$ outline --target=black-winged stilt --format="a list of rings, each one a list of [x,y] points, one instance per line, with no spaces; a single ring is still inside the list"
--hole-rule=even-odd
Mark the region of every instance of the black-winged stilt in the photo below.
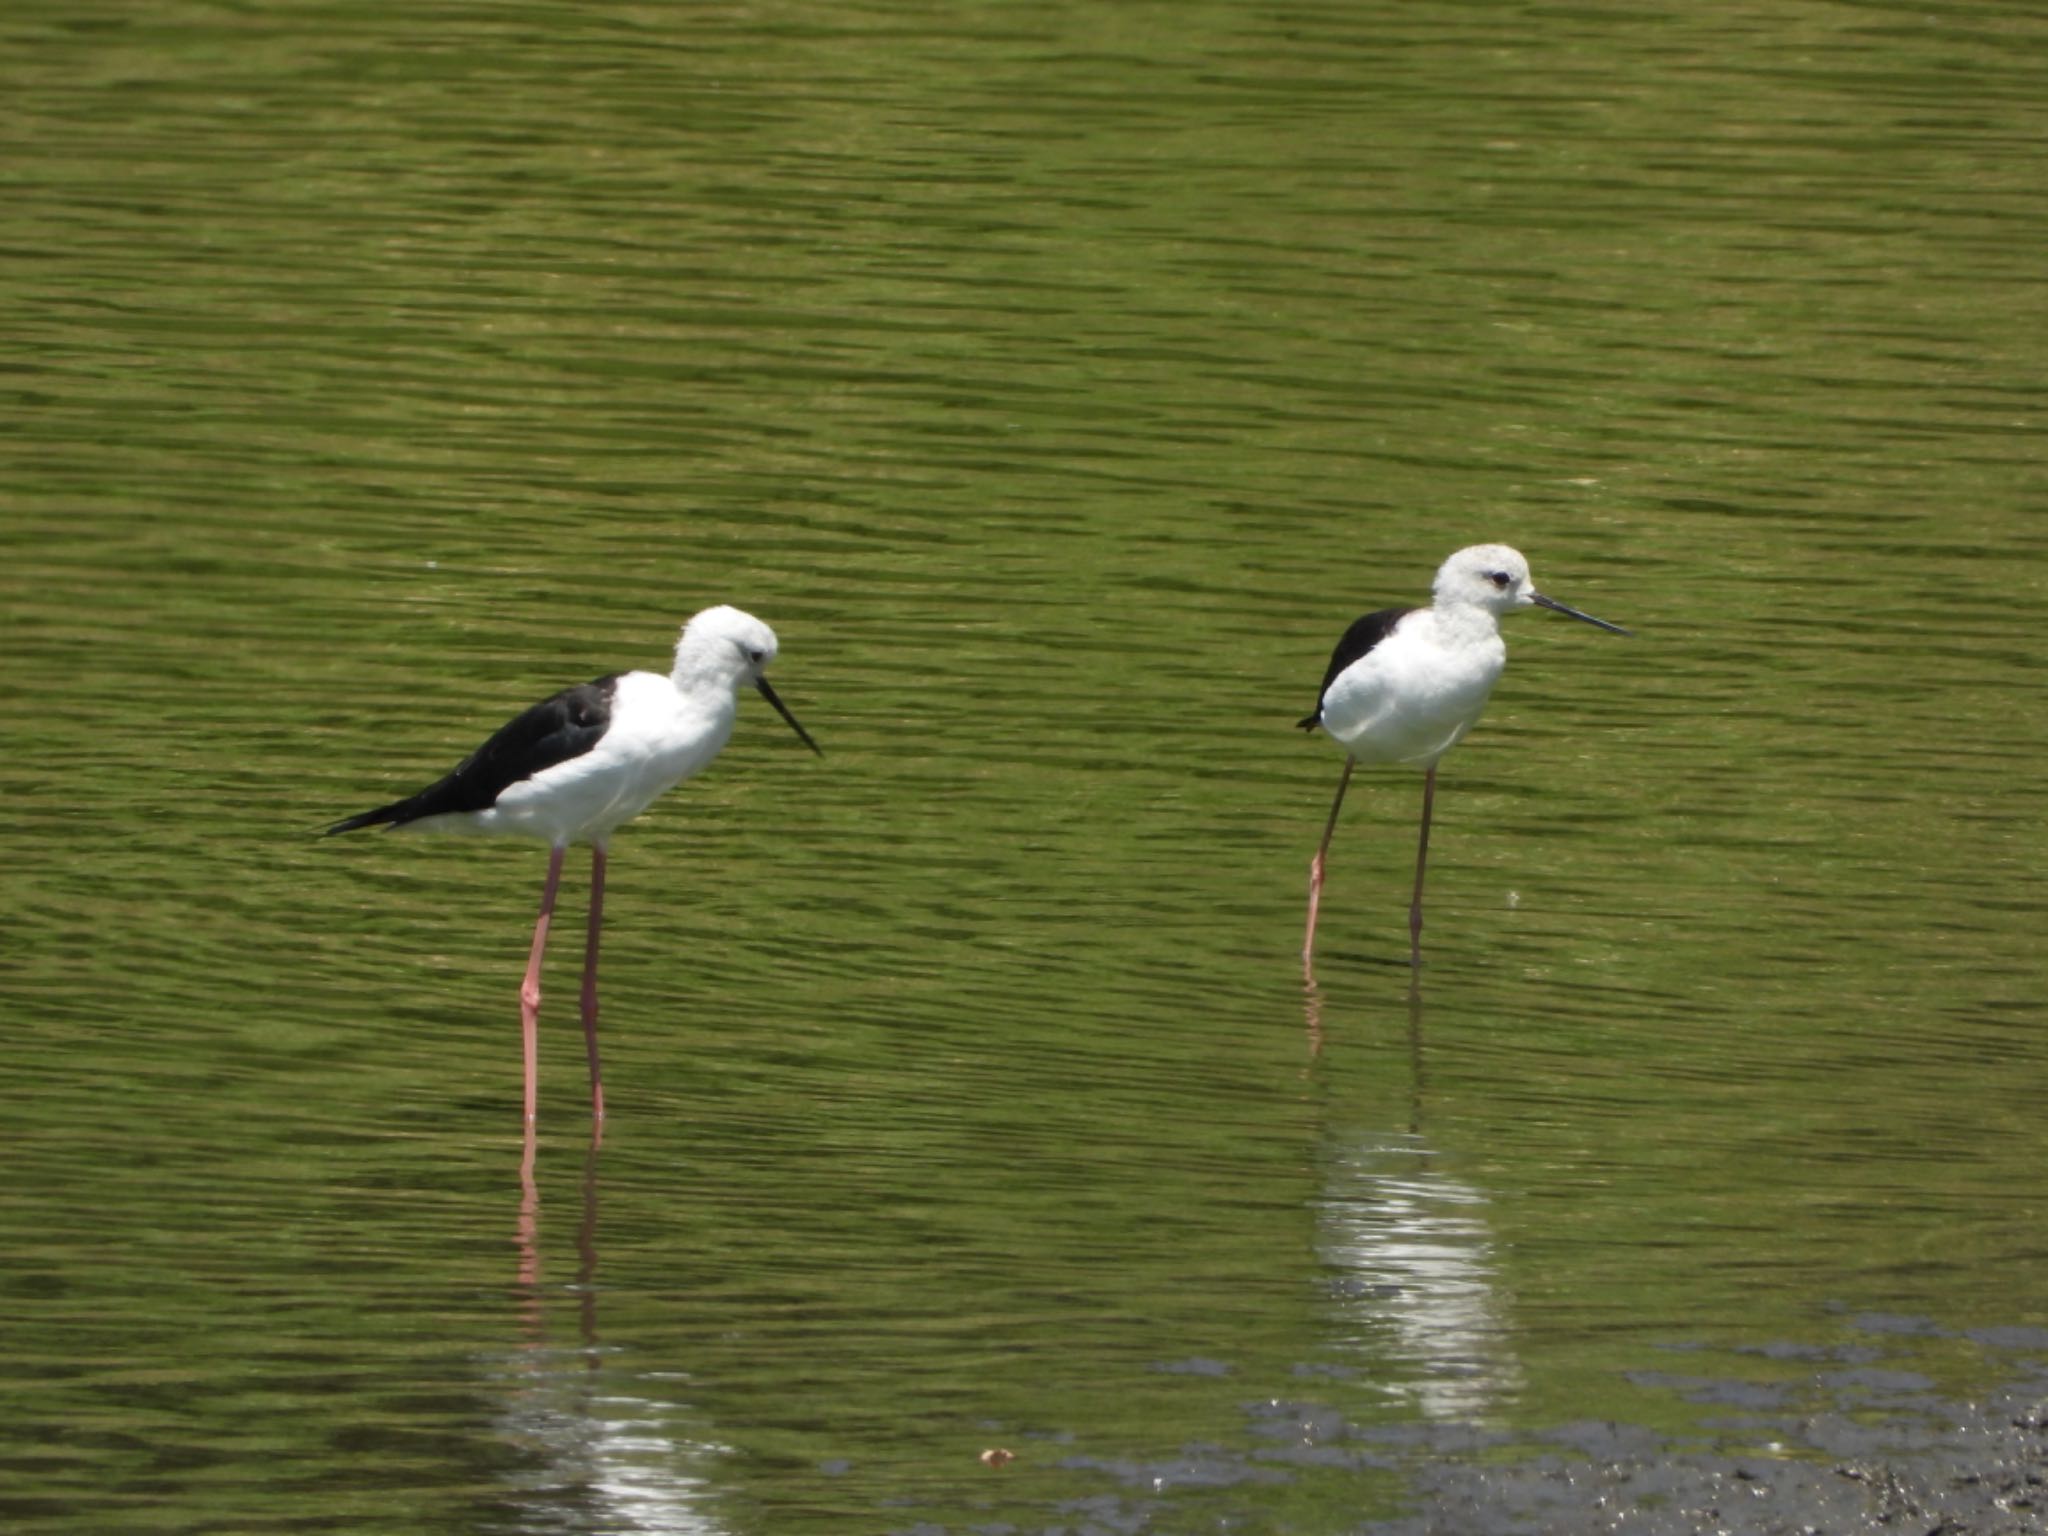
[[[1631,632],[1537,593],[1525,557],[1508,546],[1485,543],[1452,553],[1436,573],[1430,607],[1384,609],[1352,623],[1334,650],[1313,712],[1297,723],[1311,733],[1319,724],[1348,754],[1323,837],[1312,863],[1303,961],[1305,973],[1311,964],[1327,852],[1351,773],[1356,764],[1401,764],[1426,770],[1414,889],[1410,908],[1411,966],[1419,968],[1423,888],[1437,764],[1478,719],[1507,659],[1498,619],[1523,607],[1541,606],[1625,636]]]
[[[675,784],[708,766],[734,729],[738,687],[750,682],[815,753],[823,753],[771,688],[763,673],[779,649],[774,632],[761,620],[728,605],[696,613],[681,630],[670,675],[641,671],[611,674],[565,690],[515,716],[443,779],[408,797],[337,822],[324,830],[330,835],[376,824],[534,837],[551,843],[549,866],[520,997],[524,1052],[524,1115],[530,1125],[537,1115],[537,1028],[541,964],[566,850],[571,843],[590,843],[594,854],[581,1006],[589,1063],[594,1119],[604,1115],[597,1035],[596,977],[607,849],[611,833]]]

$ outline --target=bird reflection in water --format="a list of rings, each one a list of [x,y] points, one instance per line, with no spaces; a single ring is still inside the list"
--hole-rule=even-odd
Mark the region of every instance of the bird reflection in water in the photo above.
[[[645,1373],[627,1373],[601,1342],[597,1247],[601,1132],[593,1135],[584,1163],[573,1282],[565,1288],[546,1284],[535,1127],[528,1122],[519,1168],[519,1195],[515,1227],[517,1340],[505,1374],[506,1402],[499,1419],[499,1434],[522,1454],[507,1478],[519,1528],[693,1536],[725,1536],[705,1463],[726,1453],[726,1447],[680,1426],[695,1415],[690,1407],[646,1394]],[[565,1289],[576,1298],[576,1342],[564,1348],[551,1339],[552,1303]]]
[[[1445,1160],[1424,1135],[1423,999],[1419,983],[1407,988],[1410,1098],[1406,1130],[1324,1129],[1316,1249],[1330,1276],[1336,1341],[1341,1351],[1369,1356],[1375,1374],[1433,1422],[1473,1422],[1495,1417],[1520,1393],[1523,1378],[1498,1274],[1486,1193],[1442,1170]],[[1305,1021],[1310,1061],[1319,1065],[1325,1039],[1324,996],[1312,979],[1305,989]]]

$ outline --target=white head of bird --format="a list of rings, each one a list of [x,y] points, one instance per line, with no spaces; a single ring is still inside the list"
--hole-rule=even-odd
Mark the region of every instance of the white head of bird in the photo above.
[[[1487,614],[1492,620],[1526,607],[1541,606],[1614,632],[1627,634],[1627,630],[1557,602],[1536,591],[1527,559],[1517,550],[1502,544],[1481,544],[1460,549],[1442,562],[1433,582],[1433,604],[1440,621],[1462,611]]]
[[[778,642],[773,630],[763,621],[730,605],[719,605],[699,611],[682,627],[675,651],[675,679],[680,685],[691,682],[736,684],[756,682],[778,653]]]
[[[683,627],[676,648],[672,681],[678,692],[699,697],[709,694],[720,700],[719,707],[729,722],[732,695],[742,684],[751,684],[815,754],[823,755],[821,749],[798,722],[768,682],[764,672],[779,651],[775,632],[763,621],[730,605],[718,605],[698,612]]]

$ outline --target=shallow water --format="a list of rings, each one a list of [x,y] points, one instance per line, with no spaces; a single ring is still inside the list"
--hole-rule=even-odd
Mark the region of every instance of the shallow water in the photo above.
[[[1593,1418],[1683,1439],[1744,1433],[1675,1378],[1720,1372],[1811,1389],[1844,1354],[1964,1393],[2002,1378],[2048,1326],[2043,1105],[2039,488],[2048,26],[2004,8],[1716,7],[1712,14],[1202,3],[1164,6],[15,8],[6,59],[10,194],[0,205],[13,406],[1,495],[7,1053],[0,1505],[15,1530],[775,1531],[1355,1527],[1412,1507],[1404,1444],[1443,1457]],[[607,909],[607,1135],[588,1147],[571,941],[552,957],[540,1142],[522,1179],[515,988],[544,860],[526,847],[309,832],[437,774],[530,697],[605,670],[661,664],[680,620],[729,599],[779,628],[778,686],[828,757],[751,705],[723,759],[619,836]],[[1445,552],[1482,537],[1524,548],[1543,587],[1638,634],[1518,618],[1508,678],[1441,776],[1422,989],[1401,964],[1418,782],[1385,770],[1356,780],[1332,860],[1315,992],[1298,975],[1304,874],[1340,759],[1295,731],[1335,637],[1359,611],[1420,598]],[[1336,1424],[1428,1437],[1333,1461],[1268,1453]]]

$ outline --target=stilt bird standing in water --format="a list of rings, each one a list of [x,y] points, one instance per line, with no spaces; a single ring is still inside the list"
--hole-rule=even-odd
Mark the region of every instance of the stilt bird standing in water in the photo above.
[[[751,683],[815,753],[823,753],[767,683],[764,671],[777,654],[777,638],[767,624],[729,605],[699,611],[683,628],[669,675],[640,671],[613,674],[564,690],[517,715],[443,779],[408,797],[338,822],[326,829],[330,835],[376,824],[534,837],[551,844],[549,866],[520,997],[524,1052],[524,1115],[530,1125],[537,1116],[537,1030],[541,964],[567,846],[586,842],[592,847],[592,879],[581,1003],[595,1120],[604,1116],[598,1044],[596,979],[607,850],[611,834],[669,788],[705,768],[726,744],[734,726],[739,686]]]
[[[1460,549],[1436,573],[1430,607],[1387,609],[1364,616],[1351,625],[1334,650],[1314,710],[1297,724],[1310,732],[1320,725],[1348,754],[1323,837],[1311,865],[1307,924],[1302,955],[1305,973],[1310,972],[1327,852],[1352,770],[1358,763],[1407,765],[1425,770],[1424,791],[1414,887],[1409,916],[1411,966],[1419,969],[1423,891],[1437,764],[1478,719],[1507,660],[1498,620],[1524,607],[1540,606],[1624,636],[1630,632],[1536,592],[1525,557],[1507,545],[1487,544]]]

